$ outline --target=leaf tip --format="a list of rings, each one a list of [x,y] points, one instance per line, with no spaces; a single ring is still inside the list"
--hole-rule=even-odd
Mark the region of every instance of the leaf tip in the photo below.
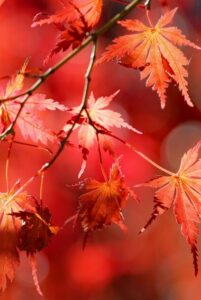
[[[193,261],[194,271],[195,277],[197,277],[199,268],[198,267],[198,251],[196,245],[194,245],[191,247],[191,251],[193,256]]]

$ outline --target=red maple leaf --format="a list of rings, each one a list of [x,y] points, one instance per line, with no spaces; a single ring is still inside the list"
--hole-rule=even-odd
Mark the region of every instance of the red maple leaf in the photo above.
[[[57,233],[59,228],[52,226],[50,222],[51,220],[51,214],[48,208],[43,206],[36,201],[35,202],[35,206],[31,207],[31,209],[19,210],[11,214],[13,218],[17,220],[21,220],[21,225],[17,233],[17,239],[16,244],[17,248],[21,251],[26,251],[29,260],[31,265],[32,273],[33,280],[37,291],[39,295],[43,296],[39,283],[37,273],[36,253],[41,250],[49,244],[51,237]]]
[[[200,50],[201,48],[188,40],[177,27],[166,27],[172,20],[177,10],[177,8],[165,14],[161,17],[155,26],[148,26],[138,20],[131,20],[119,21],[119,24],[126,28],[128,30],[134,32],[134,34],[126,35],[120,37],[113,40],[113,44],[108,47],[102,57],[98,61],[97,63],[114,60],[118,63],[139,70],[140,72],[141,79],[147,78],[146,86],[151,88],[158,93],[161,101],[161,107],[164,108],[166,103],[166,91],[171,81],[176,82],[186,101],[189,106],[194,106],[190,98],[188,92],[186,77],[189,75],[185,67],[190,63],[181,51],[175,46],[188,46]]]
[[[71,0],[73,1],[68,1],[58,13],[48,16],[41,13],[35,16],[32,26],[33,27],[40,25],[49,24],[54,24],[59,31],[56,47],[52,50],[46,59],[46,61],[54,54],[58,53],[60,51],[66,51],[71,45],[73,49],[74,48],[78,47],[83,40],[87,37],[89,33],[99,21],[101,15],[103,2],[102,0]]]
[[[157,216],[162,214],[172,206],[177,221],[181,226],[181,230],[187,241],[190,245],[193,256],[195,271],[196,275],[198,271],[197,250],[196,244],[197,244],[198,229],[197,224],[201,222],[201,160],[198,158],[199,150],[201,146],[201,141],[199,143],[184,154],[181,160],[180,168],[176,174],[171,176],[161,176],[142,185],[154,188],[156,189],[155,196],[155,206],[152,215],[150,219],[141,231],[142,232],[148,227]]]
[[[55,142],[57,138],[54,132],[46,128],[43,123],[38,114],[39,111],[44,111],[48,110],[52,111],[57,109],[63,111],[67,110],[65,106],[57,102],[52,99],[46,99],[44,94],[35,94],[30,96],[28,100],[23,108],[19,117],[16,124],[20,130],[22,134],[25,139],[30,138],[35,142],[40,142],[47,145],[48,141]],[[20,103],[22,103],[26,96],[23,96],[11,101],[8,101],[0,105],[0,122],[1,132],[5,131],[15,118],[20,108]],[[12,77],[8,83],[5,91],[1,90],[0,97],[4,99],[11,97],[16,95],[23,90],[24,79],[24,75],[26,67],[26,62],[20,72],[20,73]]]
[[[110,109],[105,108],[110,104],[113,99],[119,92],[119,90],[113,94],[109,96],[105,97],[101,97],[96,100],[92,92],[87,102],[87,113],[86,110],[82,112],[79,119],[74,127],[74,130],[79,128],[78,134],[78,138],[79,146],[82,150],[84,162],[80,172],[79,177],[81,176],[83,172],[86,165],[86,162],[89,151],[96,139],[96,128],[102,131],[102,133],[108,133],[112,127],[121,128],[125,128],[131,130],[136,133],[141,133],[133,127],[123,120],[121,114]],[[81,106],[77,106],[69,110],[73,117],[64,127],[63,130],[66,133],[71,129],[72,125],[75,121],[77,116],[80,112]],[[90,120],[88,119],[90,115]]]
[[[36,201],[35,204],[34,211],[25,210],[16,212],[11,215],[21,219],[23,223],[18,233],[18,241],[17,246],[20,251],[26,251],[27,255],[32,255],[41,250],[48,245],[50,240],[52,236],[56,234],[58,230],[58,228],[51,225],[51,214],[48,208],[41,205]]]

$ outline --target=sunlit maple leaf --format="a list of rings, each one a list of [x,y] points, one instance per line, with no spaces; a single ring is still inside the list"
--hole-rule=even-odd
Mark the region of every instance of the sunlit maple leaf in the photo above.
[[[103,55],[99,60],[98,63],[115,60],[117,63],[136,69],[140,70],[141,79],[147,78],[146,86],[151,88],[158,93],[161,101],[161,107],[164,108],[166,103],[166,91],[171,81],[176,82],[185,100],[189,106],[194,106],[189,96],[186,78],[189,74],[185,68],[189,63],[189,62],[181,50],[175,46],[188,46],[200,50],[201,48],[187,39],[177,27],[166,27],[172,20],[177,10],[177,8],[165,14],[161,17],[155,26],[148,26],[138,20],[130,20],[120,21],[119,24],[126,28],[126,29],[136,33],[122,36],[113,40],[113,44],[108,47]]]
[[[0,289],[5,290],[8,280],[11,282],[13,281],[15,274],[15,270],[19,263],[19,256],[17,246],[18,233],[20,229],[21,225],[21,221],[16,219],[12,214],[13,212],[17,212],[22,210],[28,207],[27,200],[27,195],[25,192],[19,194],[15,196],[15,192],[18,186],[18,182],[9,192],[5,193],[0,193],[0,242],[1,240],[0,247]],[[31,207],[31,205],[28,206]]]
[[[126,229],[123,220],[122,210],[125,206],[129,195],[130,194],[135,197],[134,193],[132,192],[130,188],[126,185],[124,177],[120,169],[119,163],[118,159],[112,166],[110,173],[109,179],[105,182],[101,182],[94,179],[89,179],[85,182],[84,187],[84,193],[79,198],[79,207],[77,217],[77,222],[81,227],[85,233],[88,233],[98,229],[102,229],[105,225],[110,225],[113,223],[119,225],[122,229]]]
[[[22,110],[16,124],[20,130],[22,135],[25,139],[30,138],[35,142],[39,142],[46,144],[50,141],[55,142],[57,138],[54,132],[46,128],[43,123],[38,114],[39,111],[44,111],[48,110],[52,111],[57,109],[63,111],[67,110],[65,106],[51,99],[46,99],[44,94],[35,94],[30,96],[28,100]],[[4,132],[9,125],[14,121],[17,114],[20,108],[20,103],[22,103],[26,96],[19,97],[11,101],[8,101],[0,105],[0,122],[1,132]],[[22,68],[19,74],[11,78],[6,87],[5,91],[2,89],[0,93],[0,97],[4,99],[15,96],[21,92],[22,92],[24,81],[24,75],[27,63],[25,63]]]
[[[119,91],[107,97],[101,97],[96,100],[92,92],[87,102],[88,107],[87,108],[87,114],[86,110],[82,112],[79,119],[73,129],[79,128],[78,135],[78,139],[79,145],[82,150],[84,162],[84,164],[79,175],[83,173],[86,162],[87,156],[91,147],[94,143],[96,139],[96,131],[95,127],[103,132],[107,133],[112,127],[121,128],[125,128],[131,130],[136,133],[140,133],[140,132],[124,121],[120,113],[114,111],[106,108],[113,99],[119,92]],[[72,125],[75,121],[77,116],[80,112],[81,106],[77,106],[69,110],[73,117],[64,127],[63,130],[66,134],[71,129]],[[90,120],[88,119],[90,115]]]
[[[58,13],[51,15],[38,14],[34,19],[32,26],[33,27],[40,25],[49,24],[55,24],[60,33],[58,34],[56,47],[52,50],[46,60],[54,54],[62,50],[63,51],[67,50],[71,45],[73,49],[74,48],[78,47],[83,40],[87,37],[89,33],[98,22],[100,18],[102,10],[103,0],[74,0],[68,1],[66,3]]]
[[[197,224],[201,222],[201,160],[198,158],[199,150],[201,146],[201,141],[182,156],[180,167],[177,173],[171,176],[161,176],[146,183],[143,185],[157,189],[155,193],[155,206],[151,217],[145,226],[141,231],[142,232],[148,227],[157,216],[162,214],[172,206],[177,221],[181,226],[181,230],[187,241],[190,244],[194,262],[195,274],[198,272],[197,251],[196,243],[197,244],[198,229]]]

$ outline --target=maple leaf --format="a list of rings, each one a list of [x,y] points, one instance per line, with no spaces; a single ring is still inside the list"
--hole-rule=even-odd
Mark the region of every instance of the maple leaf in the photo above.
[[[13,212],[17,212],[27,207],[28,207],[27,203],[27,194],[26,192],[18,194],[19,195],[13,196],[19,184],[18,181],[13,188],[9,192],[5,193],[0,193],[0,237],[1,241],[0,250],[0,289],[4,291],[7,285],[8,279],[11,283],[13,281],[15,274],[15,270],[17,266],[18,268],[19,262],[19,254],[17,248],[17,243],[18,233],[20,229],[21,225],[21,221],[15,219],[12,215]]]
[[[173,210],[177,221],[181,226],[181,231],[187,241],[190,245],[193,256],[193,260],[196,276],[198,271],[197,252],[197,246],[196,248],[198,232],[197,223],[201,223],[201,160],[198,158],[199,150],[201,146],[201,141],[182,156],[180,167],[177,173],[171,176],[161,176],[148,182],[143,185],[157,189],[155,193],[155,206],[152,215],[150,219],[141,231],[142,233],[147,228],[158,215],[162,215],[166,210],[173,206]]]
[[[57,140],[56,134],[52,131],[46,128],[41,120],[38,115],[38,111],[44,111],[49,110],[51,111],[56,110],[65,111],[67,107],[51,99],[46,99],[44,94],[35,94],[30,96],[22,110],[16,124],[20,130],[22,134],[25,139],[30,138],[35,142],[40,142],[47,145],[49,141],[54,142]],[[0,122],[1,132],[4,132],[14,120],[20,108],[20,104],[22,103],[26,96],[24,96],[1,104],[0,109]],[[15,96],[22,91],[24,82],[24,75],[27,64],[26,61],[19,74],[11,78],[6,87],[5,91],[1,90],[1,98],[6,99],[6,98]]]
[[[48,245],[51,238],[54,235],[58,232],[58,228],[51,225],[51,214],[48,208],[41,205],[36,201],[35,204],[35,210],[30,211],[26,210],[16,212],[11,215],[21,219],[23,223],[18,234],[18,242],[17,246],[20,251],[26,251],[27,255],[32,255],[41,250]]]
[[[35,16],[32,26],[33,27],[40,25],[41,26],[45,24],[55,24],[60,33],[57,38],[57,42],[56,47],[52,50],[48,56],[45,61],[47,62],[50,57],[60,51],[66,51],[71,45],[73,49],[79,46],[82,41],[88,36],[88,34],[98,22],[100,18],[102,10],[103,0],[73,0],[67,2],[59,12],[50,16],[42,14],[41,13]]]
[[[36,201],[35,202],[35,206],[31,210],[29,209],[12,213],[12,216],[19,220],[20,219],[22,224],[18,232],[17,241],[17,246],[20,251],[26,251],[29,260],[31,265],[32,273],[33,280],[37,291],[39,295],[43,296],[43,294],[40,287],[38,278],[37,273],[36,252],[40,251],[49,244],[50,239],[58,232],[59,228],[51,225],[50,220],[51,222],[51,214],[48,208],[43,206]]]
[[[116,224],[120,226],[120,228],[125,229],[125,225],[123,223],[123,219],[122,210],[125,206],[129,195],[130,194],[135,197],[134,193],[131,190],[126,184],[119,165],[118,159],[112,166],[110,173],[109,180],[105,182],[101,182],[93,179],[89,179],[85,182],[84,187],[85,193],[79,197],[79,205],[77,217],[77,222],[81,227],[85,233],[88,233],[98,229],[102,229],[106,225]]]
[[[148,87],[152,87],[153,90],[157,92],[161,102],[161,108],[164,108],[166,103],[166,91],[171,81],[176,82],[186,101],[189,106],[194,106],[189,96],[186,78],[189,74],[185,68],[189,63],[189,62],[180,49],[175,46],[188,46],[200,50],[201,48],[187,39],[177,27],[166,27],[172,20],[177,10],[177,8],[168,12],[161,17],[155,26],[148,26],[138,20],[131,20],[119,21],[118,23],[130,31],[135,32],[134,34],[126,35],[120,37],[113,40],[113,44],[108,47],[102,57],[96,62],[99,63],[115,60],[117,63],[136,69],[140,70],[141,79],[147,78],[146,85]]]
[[[74,127],[74,130],[79,128],[78,135],[78,139],[79,145],[82,150],[84,162],[78,177],[80,177],[82,174],[86,165],[86,162],[89,151],[96,139],[96,130],[93,125],[97,128],[106,133],[113,127],[120,128],[122,127],[131,130],[136,133],[141,133],[126,122],[123,119],[120,113],[114,111],[106,108],[111,102],[114,98],[119,92],[119,90],[113,94],[107,97],[101,97],[96,100],[92,92],[87,102],[87,113],[86,110],[82,112],[79,119]],[[66,134],[71,129],[72,125],[75,121],[77,116],[80,112],[81,106],[77,106],[69,110],[73,117],[64,127],[63,130]],[[88,117],[88,116],[90,116],[90,121]]]

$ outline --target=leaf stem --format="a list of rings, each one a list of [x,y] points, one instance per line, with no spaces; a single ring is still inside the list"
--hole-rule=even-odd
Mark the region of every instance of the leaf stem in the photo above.
[[[146,14],[150,27],[152,27],[153,29],[154,25],[151,18],[150,14],[150,10],[148,9],[146,9]]]
[[[6,168],[5,172],[6,184],[7,194],[9,190],[9,170],[10,160],[12,148],[14,139],[14,134],[11,138],[10,142],[9,140],[8,150],[6,162],[6,166],[5,170]]]
[[[40,203],[42,206],[43,197],[44,183],[44,176],[45,176],[44,172],[42,172],[40,178],[40,188],[39,195]]]
[[[14,140],[13,141],[14,144],[26,146],[36,148],[40,150],[46,151],[47,152],[51,155],[53,154],[52,150],[46,147],[40,145],[28,143],[20,141]],[[5,141],[7,141],[6,139]]]
[[[108,133],[109,136],[112,137],[122,143],[127,147],[137,154],[146,161],[157,169],[165,173],[170,176],[175,176],[175,173],[174,173],[167,169],[161,166],[155,162],[143,153],[134,147],[134,146],[120,138],[116,136],[111,133]]]
[[[104,168],[102,154],[100,144],[99,134],[96,130],[96,135],[98,148],[99,158],[100,166],[103,177],[106,182],[108,182],[108,179]]]

